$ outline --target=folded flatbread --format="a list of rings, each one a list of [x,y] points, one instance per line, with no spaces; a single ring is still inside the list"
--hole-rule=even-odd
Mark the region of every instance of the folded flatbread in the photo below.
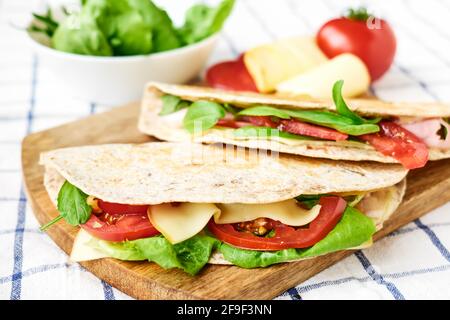
[[[44,184],[52,201],[58,209],[65,207],[61,202],[68,197],[62,193],[64,183],[68,183],[90,199],[100,199],[105,202],[123,205],[148,205],[148,218],[161,234],[150,238],[111,242],[92,235],[86,226],[90,222],[83,224],[74,244],[71,260],[80,261],[109,257],[125,260],[152,260],[164,267],[179,267],[190,273],[197,273],[205,263],[235,264],[244,267],[260,267],[276,263],[304,259],[334,251],[369,245],[373,233],[382,227],[382,223],[396,210],[404,195],[406,170],[400,165],[369,162],[341,162],[280,154],[269,154],[242,148],[221,147],[195,144],[155,142],[137,145],[131,144],[114,144],[66,148],[51,151],[41,154],[40,163],[45,166]],[[267,251],[233,246],[216,235],[209,226],[240,225],[251,227],[254,222],[280,221],[295,228],[312,224],[322,213],[323,208],[322,197],[334,199],[345,199],[347,206],[340,220],[326,238],[325,244],[308,246],[302,249],[271,250]],[[189,250],[190,255],[179,255],[176,259],[188,259],[175,263],[161,247],[170,250]],[[101,229],[106,226],[97,222],[93,227]],[[102,211],[91,214],[101,219]],[[205,250],[205,239],[209,239],[210,246]],[[257,240],[264,239],[260,234]]]
[[[190,102],[202,100],[211,101],[233,106],[239,110],[248,109],[257,106],[267,106],[283,110],[326,110],[335,112],[336,108],[331,100],[313,100],[301,99],[295,97],[224,91],[216,89],[181,85],[174,85],[158,83],[150,83],[146,88],[142,103],[142,107],[138,126],[140,131],[165,141],[191,141],[205,143],[220,143],[231,144],[244,147],[265,149],[280,152],[311,157],[327,158],[336,160],[373,161],[388,163],[399,163],[394,157],[378,152],[371,144],[353,139],[338,141],[323,139],[291,139],[280,136],[237,135],[235,131],[239,129],[218,125],[194,135],[187,131],[183,124],[187,109],[181,109],[168,115],[160,115],[163,106],[162,97],[169,95],[178,97],[184,101]],[[450,157],[450,139],[447,135],[448,123],[442,119],[450,117],[450,105],[435,103],[391,103],[368,99],[347,100],[348,107],[360,116],[371,117],[381,117],[390,121],[394,120],[415,134],[428,146],[429,160],[437,160]],[[439,129],[445,134],[444,138],[438,134]]]

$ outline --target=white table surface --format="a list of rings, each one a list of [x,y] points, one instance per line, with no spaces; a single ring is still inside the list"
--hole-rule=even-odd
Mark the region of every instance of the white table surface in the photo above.
[[[12,28],[10,24],[23,25],[32,10],[44,1],[20,0],[0,0],[0,283],[0,299],[130,299],[128,296],[95,277],[77,264],[67,264],[67,257],[46,234],[39,231],[37,222],[25,198],[21,176],[20,149],[21,139],[28,133],[38,131],[109,109],[110,107],[79,100],[60,94],[61,83],[50,74],[31,50],[23,31]],[[448,26],[450,15],[450,1],[354,1],[238,0],[209,64],[236,56],[250,47],[281,37],[303,34],[313,34],[324,21],[343,12],[348,5],[365,4],[390,21],[398,39],[398,49],[394,65],[385,77],[373,85],[373,92],[381,99],[411,101],[450,101],[450,30]],[[372,247],[352,255],[314,277],[281,295],[278,299],[450,299],[450,203],[397,231],[377,243]],[[179,21],[185,9],[196,1],[157,0]]]

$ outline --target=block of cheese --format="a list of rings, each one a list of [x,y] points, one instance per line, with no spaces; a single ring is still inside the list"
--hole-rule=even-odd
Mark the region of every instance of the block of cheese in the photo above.
[[[317,45],[314,37],[304,37],[299,37],[283,39],[276,42],[259,46],[248,50],[244,55],[244,62],[257,87],[260,92],[270,92],[274,90],[279,83],[292,77],[307,71],[327,61],[327,57],[322,52]]]
[[[371,79],[367,68],[361,59],[354,55],[346,53],[339,55],[315,68],[304,73],[300,74],[277,85],[277,92],[294,95],[307,95],[314,98],[330,99],[332,95],[332,88],[334,83],[339,80],[344,80],[343,93],[343,97],[354,97],[365,93],[369,87]]]

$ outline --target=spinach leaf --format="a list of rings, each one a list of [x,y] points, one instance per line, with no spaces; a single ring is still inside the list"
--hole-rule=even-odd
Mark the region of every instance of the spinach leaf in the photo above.
[[[339,80],[333,85],[332,94],[333,100],[335,104],[337,112],[341,115],[353,120],[353,124],[373,124],[377,123],[381,121],[381,117],[376,118],[372,119],[366,119],[361,117],[352,111],[350,110],[342,96],[342,89],[344,82],[343,80]]]
[[[248,108],[246,108],[237,113],[238,116],[272,116],[277,117],[283,119],[290,119],[291,115],[289,114],[289,110],[280,109],[273,107],[262,105],[261,106],[257,106]]]
[[[58,194],[57,203],[57,208],[60,214],[60,215],[39,229],[42,231],[46,229],[63,218],[70,224],[75,226],[86,222],[90,218],[92,209],[87,203],[86,200],[88,196],[82,191],[70,183],[66,180],[62,186]]]
[[[165,94],[167,95],[165,95],[161,97],[162,103],[163,103],[162,108],[159,114],[161,116],[170,114],[178,111],[189,106],[190,102],[189,101],[185,101],[180,98],[176,96]]]
[[[102,30],[100,30],[95,21],[85,14],[79,13],[74,13],[66,18],[58,27],[52,37],[51,40],[52,47],[57,50],[67,52],[84,55],[103,56],[112,56],[113,52]]]
[[[356,136],[364,134],[379,132],[379,126],[375,124],[354,124],[353,120],[345,116],[324,110],[296,110],[280,109],[268,106],[256,106],[254,107],[244,109],[238,113],[238,116],[272,116],[284,119],[288,119],[292,118],[318,125],[335,129],[341,132]]]
[[[215,126],[219,119],[225,117],[226,111],[223,106],[215,102],[203,100],[198,100],[191,104],[183,120],[183,127],[191,133],[199,133],[207,130]]]
[[[178,37],[177,31],[173,25],[172,21],[165,10],[156,6],[151,0],[128,0],[131,7],[140,13],[145,23],[151,30],[153,37],[153,47],[152,52],[159,52],[178,48],[182,46],[182,42]]]
[[[224,22],[231,12],[234,5],[235,0],[224,0],[216,7],[210,7],[204,4],[198,4],[193,6],[187,11],[184,24],[181,28],[178,29],[178,33],[181,39],[187,44],[195,43],[217,32],[221,29]]]
[[[66,180],[59,192],[57,200],[57,207],[60,214],[68,223],[75,226],[86,222],[90,218],[92,209],[86,202],[88,195],[67,181]]]
[[[242,127],[233,131],[233,135],[236,137],[258,137],[263,138],[278,137],[291,139],[304,140],[310,140],[314,139],[310,137],[293,134],[286,132],[281,131],[277,129],[268,127],[246,126],[247,127]]]

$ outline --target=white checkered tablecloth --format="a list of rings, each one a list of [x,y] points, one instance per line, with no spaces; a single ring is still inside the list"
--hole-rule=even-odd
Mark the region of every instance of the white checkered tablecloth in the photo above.
[[[62,84],[49,73],[29,47],[23,31],[12,28],[9,24],[23,25],[32,10],[45,1],[17,0],[0,0],[0,283],[0,299],[129,299],[128,296],[95,277],[77,264],[67,264],[67,257],[46,234],[41,232],[25,197],[21,178],[20,143],[25,134],[51,127],[108,109],[110,107],[73,99],[59,94]],[[370,248],[356,253],[282,295],[278,299],[450,299],[450,203],[393,233]],[[381,99],[415,101],[450,101],[450,30],[447,25],[450,17],[450,2],[442,0],[424,1],[406,1],[395,0],[363,2],[390,21],[398,39],[398,50],[394,66],[384,78],[373,86],[373,92]],[[324,21],[339,14],[349,5],[359,5],[361,1],[238,0],[234,11],[227,23],[218,45],[209,63],[235,57],[241,52],[255,45],[271,41],[279,37],[314,33]],[[182,17],[185,9],[196,1],[155,1],[165,6],[174,17]]]

